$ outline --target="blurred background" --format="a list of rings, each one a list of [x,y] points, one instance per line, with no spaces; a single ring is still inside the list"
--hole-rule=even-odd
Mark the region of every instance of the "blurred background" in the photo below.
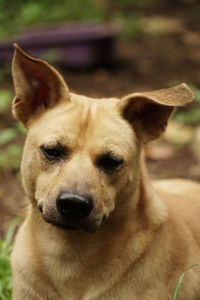
[[[19,168],[23,142],[26,134],[25,129],[11,117],[11,103],[13,96],[13,89],[11,75],[11,59],[13,52],[12,43],[16,42],[34,56],[45,59],[59,69],[63,74],[70,89],[75,92],[95,97],[122,96],[131,92],[163,88],[182,82],[188,83],[196,95],[196,102],[178,111],[173,118],[164,137],[148,146],[146,154],[149,171],[152,178],[166,178],[175,177],[190,178],[196,180],[200,179],[200,34],[200,2],[193,0],[64,0],[57,1],[51,0],[18,0],[12,1],[0,0],[0,129],[0,237],[2,237],[12,218],[23,208],[24,198],[20,182]]]

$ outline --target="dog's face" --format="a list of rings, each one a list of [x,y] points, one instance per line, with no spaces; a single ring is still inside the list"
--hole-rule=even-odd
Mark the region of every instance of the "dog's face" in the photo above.
[[[31,58],[16,46],[13,64],[13,74],[16,92],[16,96],[13,103],[13,109],[15,117],[22,121],[28,129],[28,133],[22,161],[22,173],[25,191],[33,203],[41,212],[45,221],[57,226],[73,230],[80,229],[92,232],[99,228],[112,212],[118,210],[122,207],[128,205],[127,202],[134,198],[134,194],[138,192],[140,175],[140,153],[142,144],[157,137],[164,130],[168,118],[176,106],[181,106],[192,100],[192,94],[184,84],[170,89],[144,93],[137,93],[129,95],[121,99],[114,98],[108,99],[94,99],[70,93],[61,75],[45,62]]]
[[[103,222],[115,208],[117,199],[121,196],[127,186],[132,185],[133,193],[137,178],[134,178],[134,173],[138,175],[138,147],[135,133],[126,121],[121,118],[117,109],[117,104],[118,100],[114,99],[106,100],[95,100],[71,94],[69,99],[66,99],[56,107],[46,112],[31,124],[27,137],[22,164],[22,170],[25,186],[31,197],[35,199],[46,221],[59,225],[71,228],[81,228],[92,231],[99,227]]]

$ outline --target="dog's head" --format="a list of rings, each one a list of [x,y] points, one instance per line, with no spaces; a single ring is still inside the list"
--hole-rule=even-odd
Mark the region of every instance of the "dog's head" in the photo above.
[[[28,132],[22,162],[22,173],[25,192],[32,201],[32,205],[40,209],[44,219],[57,226],[69,229],[82,229],[88,231],[95,231],[108,218],[112,211],[127,204],[128,199],[133,198],[138,189],[140,177],[140,155],[141,145],[157,137],[164,131],[169,117],[177,106],[182,106],[190,102],[193,96],[187,86],[183,84],[167,89],[149,92],[131,94],[121,99],[114,98],[104,99],[94,99],[70,93],[63,78],[55,69],[45,62],[31,57],[15,45],[15,52],[13,62],[13,76],[16,94],[13,103],[13,115],[28,128]]]

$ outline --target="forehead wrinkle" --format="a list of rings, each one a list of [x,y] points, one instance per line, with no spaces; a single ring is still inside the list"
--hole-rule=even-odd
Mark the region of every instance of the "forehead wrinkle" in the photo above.
[[[133,145],[131,144],[135,144],[135,136],[132,128],[128,125],[126,121],[121,118],[118,112],[114,109],[112,104],[110,105],[104,102],[104,104],[99,103],[99,104],[94,103],[90,108],[88,112],[88,123],[87,132],[85,132],[84,145],[88,145],[87,144],[95,146],[98,149],[102,151],[112,151],[118,153],[119,155],[124,152],[125,153],[131,149],[134,153]]]
[[[97,136],[99,136],[98,131],[101,126],[101,121],[102,117],[107,117],[106,111],[104,112],[105,105],[99,105],[99,102],[95,101],[89,101],[79,102],[78,105],[80,108],[75,112],[77,113],[76,118],[77,122],[78,123],[74,124],[77,128],[77,134],[76,143],[78,147],[83,149],[83,148],[87,147],[88,143],[90,144],[91,143],[92,135],[94,139]],[[95,130],[97,134],[94,135]]]
[[[80,146],[82,144],[82,140],[84,143],[86,137],[89,126],[90,120],[90,104],[86,103],[79,103],[79,108],[76,113],[77,113],[76,118],[76,124],[73,124],[76,126],[77,130],[77,142]]]

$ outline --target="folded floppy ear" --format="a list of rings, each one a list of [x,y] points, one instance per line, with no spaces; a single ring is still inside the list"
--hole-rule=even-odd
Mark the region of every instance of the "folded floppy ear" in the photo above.
[[[134,93],[126,96],[122,98],[119,105],[124,118],[130,122],[134,127],[138,136],[142,137],[144,143],[149,141],[155,139],[161,135],[165,129],[168,119],[172,114],[176,107],[180,107],[185,105],[193,100],[194,96],[193,94],[186,84],[181,84],[170,88],[147,92],[139,93]]]
[[[51,107],[59,101],[63,96],[68,97],[68,89],[66,85],[62,76],[51,66],[43,60],[33,58],[26,53],[16,44],[14,44],[15,50],[12,66],[12,72],[16,96],[13,101],[13,113],[14,117],[21,121],[26,125],[30,117],[40,108],[45,109],[43,108]]]

